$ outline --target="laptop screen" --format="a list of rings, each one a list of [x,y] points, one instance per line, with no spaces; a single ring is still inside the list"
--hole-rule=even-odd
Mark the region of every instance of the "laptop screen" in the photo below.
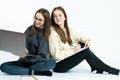
[[[13,53],[20,54],[21,55],[25,55],[25,34],[24,33],[16,32],[11,31],[3,30],[0,29],[0,50],[7,51]]]

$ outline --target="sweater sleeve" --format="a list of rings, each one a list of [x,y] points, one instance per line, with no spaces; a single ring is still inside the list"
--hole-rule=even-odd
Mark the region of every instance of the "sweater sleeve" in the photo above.
[[[73,40],[72,39],[73,43],[74,43],[78,44],[79,42],[79,41],[83,43],[85,43],[88,39],[89,41],[89,39],[85,37],[82,35],[81,35],[74,31],[70,29],[71,36]]]
[[[59,36],[55,31],[51,31],[51,33],[49,37],[49,47],[50,53],[52,57],[53,58],[54,58],[56,62],[60,61],[72,55],[73,55],[74,51],[71,49],[70,48],[64,49],[60,48],[62,47],[61,44],[62,46],[61,41]]]

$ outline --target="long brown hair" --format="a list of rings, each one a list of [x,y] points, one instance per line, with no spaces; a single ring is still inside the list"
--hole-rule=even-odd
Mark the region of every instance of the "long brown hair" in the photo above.
[[[34,16],[35,17],[37,13],[41,13],[43,16],[45,20],[43,27],[44,25],[44,32],[43,30],[42,34],[39,34],[42,36],[48,41],[49,36],[50,32],[50,26],[51,24],[50,19],[50,15],[49,11],[43,8],[42,8],[38,10],[37,10]],[[34,20],[32,28],[29,34],[32,35],[35,33],[36,29],[35,25],[35,21]]]
[[[65,10],[60,6],[56,7],[55,7],[52,12],[51,17],[51,25],[53,26],[60,37],[61,41],[64,43],[69,42],[67,43],[72,44],[72,40],[70,36],[70,33],[67,21],[67,16]],[[66,31],[67,37],[64,32],[59,26],[59,25],[56,24],[54,20],[54,15],[53,14],[55,10],[59,10],[62,11],[66,19],[64,23],[64,27],[66,28]]]

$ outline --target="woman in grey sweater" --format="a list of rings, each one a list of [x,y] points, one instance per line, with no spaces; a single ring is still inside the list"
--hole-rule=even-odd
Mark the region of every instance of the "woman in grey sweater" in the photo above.
[[[26,37],[26,51],[27,55],[24,57],[19,59],[18,61],[6,62],[2,64],[1,65],[0,67],[1,71],[9,74],[16,75],[32,75],[30,74],[39,75],[43,75],[52,76],[52,72],[48,70],[55,68],[55,64],[54,60],[50,59],[47,58],[49,50],[48,45],[48,39],[50,32],[50,16],[49,11],[43,8],[42,8],[37,11],[36,12],[34,16],[34,20],[33,25],[32,25],[26,29],[25,33]]]

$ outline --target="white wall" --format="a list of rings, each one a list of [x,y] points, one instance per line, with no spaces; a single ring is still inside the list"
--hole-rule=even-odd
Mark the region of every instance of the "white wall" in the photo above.
[[[51,12],[54,7],[58,6],[62,6],[66,10],[68,17],[69,26],[78,32],[90,38],[91,42],[91,49],[101,58],[105,60],[103,61],[109,62],[109,64],[119,65],[117,60],[120,60],[119,56],[120,52],[119,46],[120,44],[120,35],[119,37],[120,31],[119,32],[120,22],[120,0],[70,0],[72,1],[68,0],[0,0],[0,28],[3,29],[11,30],[20,32],[24,32],[27,27],[33,23],[33,17],[35,12],[40,8],[45,8],[49,10]],[[111,61],[115,60],[116,64]]]

